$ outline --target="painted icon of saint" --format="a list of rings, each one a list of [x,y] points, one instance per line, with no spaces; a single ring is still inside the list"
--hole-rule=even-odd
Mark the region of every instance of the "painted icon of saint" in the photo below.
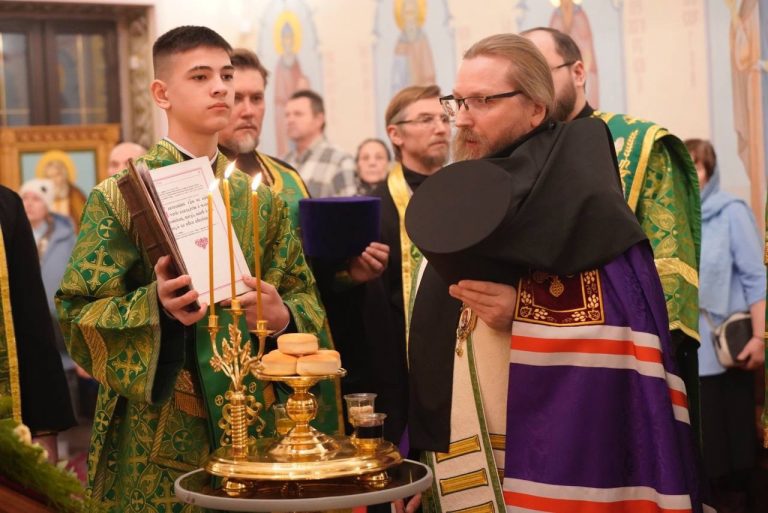
[[[434,63],[430,45],[426,34],[423,29],[424,22],[426,18],[426,0],[395,0],[394,5],[394,14],[396,22],[401,32],[395,47],[392,74],[392,95],[403,88],[412,85],[428,85],[436,83],[436,76]]]
[[[57,150],[52,150],[44,153],[41,157],[36,167],[35,172],[36,177],[52,179],[54,186],[55,196],[52,211],[71,218],[77,229],[86,200],[85,194],[76,186],[77,171],[73,161],[67,153]]]
[[[285,155],[289,150],[289,142],[286,134],[285,123],[285,105],[293,93],[299,90],[310,88],[309,80],[303,72],[299,61],[298,54],[301,44],[301,27],[298,17],[291,11],[283,11],[278,17],[275,24],[273,37],[276,50],[279,56],[275,69],[275,86],[274,106],[275,130],[278,155]]]
[[[765,150],[762,143],[764,130],[763,121],[761,71],[761,54],[759,8],[757,0],[725,0],[731,15],[729,36],[731,55],[731,71],[733,94],[734,127],[737,137],[737,146],[740,159],[743,163],[751,184],[751,204],[758,220],[762,218],[762,203],[764,196]]]

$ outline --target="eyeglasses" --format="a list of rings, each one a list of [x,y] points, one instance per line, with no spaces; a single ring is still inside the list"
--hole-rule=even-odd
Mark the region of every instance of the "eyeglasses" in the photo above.
[[[577,61],[568,61],[556,66],[550,68],[551,71],[555,71],[559,69],[573,65]]]
[[[517,90],[486,96],[476,96],[461,98],[456,98],[452,95],[444,96],[439,99],[440,103],[447,115],[453,118],[460,111],[462,106],[468,111],[472,110],[483,111],[487,109],[488,103],[492,100],[504,98],[510,98],[522,93],[522,91]]]
[[[445,125],[450,124],[451,119],[447,114],[439,115],[428,115],[424,114],[426,115],[421,115],[414,119],[408,120],[404,120],[394,123],[396,125],[408,124],[421,125],[425,126],[428,125],[439,126],[440,124]]]

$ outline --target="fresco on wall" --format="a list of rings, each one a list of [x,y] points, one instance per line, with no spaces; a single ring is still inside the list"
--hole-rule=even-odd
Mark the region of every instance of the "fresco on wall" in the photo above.
[[[763,189],[765,170],[763,138],[762,77],[759,4],[757,0],[725,0],[731,16],[730,20],[729,43],[731,58],[731,75],[733,87],[733,122],[737,137],[737,151],[749,178],[751,189],[751,201],[753,209],[759,215],[764,200]],[[763,216],[755,215],[758,219]]]
[[[568,33],[575,41],[581,50],[587,72],[587,99],[593,107],[609,111],[624,112],[626,108],[624,67],[625,63],[623,39],[622,20],[623,0],[549,0],[551,1],[519,2],[518,8],[524,9],[520,21],[520,30],[541,26],[549,26]]]
[[[394,16],[400,32],[394,51],[392,74],[392,86],[389,93],[393,95],[404,87],[415,85],[429,85],[435,83],[435,66],[428,37],[423,28],[426,16],[426,0],[396,0],[394,4]]]
[[[285,155],[290,149],[290,142],[286,135],[284,118],[285,104],[294,92],[301,89],[313,89],[322,95],[322,74],[320,58],[317,52],[318,40],[309,8],[303,0],[284,0],[270,3],[263,16],[260,34],[259,46],[256,51],[270,72],[267,89],[268,108],[265,115],[262,148],[279,156]]]
[[[452,86],[455,71],[453,31],[450,22],[450,16],[445,0],[379,0],[375,16],[373,53],[376,67],[375,92],[377,116],[376,129],[380,137],[386,137],[383,120],[386,107],[393,95],[402,88],[411,85],[427,85],[435,83],[447,92]]]

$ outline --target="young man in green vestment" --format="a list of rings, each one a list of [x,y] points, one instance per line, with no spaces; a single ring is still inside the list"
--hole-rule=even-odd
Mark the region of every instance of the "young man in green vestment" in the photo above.
[[[170,276],[168,257],[163,257],[152,267],[135,231],[128,209],[116,183],[123,171],[99,184],[92,192],[84,211],[81,231],[57,296],[58,310],[70,353],[100,384],[89,458],[89,490],[94,498],[103,502],[111,511],[190,511],[194,508],[177,503],[173,493],[173,482],[180,474],[202,466],[209,452],[228,440],[227,425],[221,418],[221,406],[230,382],[222,373],[214,373],[210,365],[211,351],[205,320],[207,304],[192,312],[186,310],[199,296],[193,289],[178,297],[176,293],[191,282],[189,276]],[[205,154],[220,178],[228,162],[217,150],[217,132],[227,125],[233,103],[231,48],[218,34],[204,27],[178,27],[158,38],[153,49],[155,79],[150,86],[154,101],[168,116],[168,137],[155,144],[141,160],[150,168],[162,167]],[[282,200],[263,185],[258,190],[264,319],[277,333],[286,329],[319,333],[326,319],[314,293],[314,281]],[[233,226],[248,263],[254,262],[253,219],[249,177],[236,170],[230,178]],[[332,395],[320,398],[320,428],[330,432],[339,428],[336,401]],[[255,326],[255,291],[239,296],[246,313],[240,324],[241,331]],[[252,379],[245,386],[267,408],[275,399],[272,387]],[[224,327],[231,320],[220,304],[215,307]],[[272,415],[266,410],[264,434],[272,433]],[[248,277],[244,283],[255,289],[256,279]]]
[[[698,275],[701,234],[700,200],[696,170],[682,141],[665,129],[653,123],[624,115],[595,111],[587,102],[585,92],[586,73],[579,48],[570,36],[551,28],[539,27],[521,33],[536,45],[549,64],[555,87],[556,99],[555,120],[566,121],[589,116],[599,117],[607,123],[614,140],[625,197],[652,244],[656,266],[663,286],[676,359],[687,388],[692,425],[698,433],[699,424],[698,345]]]

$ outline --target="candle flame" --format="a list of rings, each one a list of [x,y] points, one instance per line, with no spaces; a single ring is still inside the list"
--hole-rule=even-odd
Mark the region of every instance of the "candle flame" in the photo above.
[[[235,168],[235,164],[236,163],[232,162],[227,167],[224,174],[224,178],[228,180]]]
[[[258,173],[252,180],[251,187],[252,191],[256,191],[261,182],[262,177],[261,173]]]
[[[216,179],[212,181],[210,185],[209,190],[211,192],[215,191],[218,188],[220,179]]]

